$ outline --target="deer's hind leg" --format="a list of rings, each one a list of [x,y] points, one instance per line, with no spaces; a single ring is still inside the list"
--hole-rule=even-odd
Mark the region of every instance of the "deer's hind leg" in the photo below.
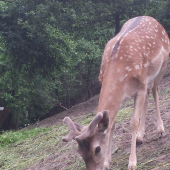
[[[154,83],[152,88],[152,92],[154,100],[156,112],[157,126],[157,132],[160,134],[164,133],[164,127],[160,112],[159,105],[159,101],[158,88],[158,84],[162,77],[163,76],[155,78]]]
[[[164,74],[166,70],[167,63],[165,62],[162,67],[158,75],[155,77],[152,89],[152,92],[154,100],[156,112],[157,126],[157,130],[158,134],[160,134],[164,133],[165,129],[164,131],[164,127],[160,112],[159,105],[159,100],[158,89],[158,85]]]
[[[137,143],[142,143],[143,142],[143,138],[145,133],[145,124],[147,111],[148,103],[150,89],[148,88],[147,87],[146,97],[145,95],[145,100],[141,113],[140,119],[140,123],[138,129],[137,136],[136,141],[137,139]]]

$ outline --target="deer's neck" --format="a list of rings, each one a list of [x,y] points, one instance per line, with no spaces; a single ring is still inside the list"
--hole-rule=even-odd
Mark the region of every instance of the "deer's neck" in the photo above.
[[[122,102],[123,98],[123,83],[120,83],[120,81],[117,81],[117,77],[116,76],[115,81],[111,78],[105,79],[103,81],[101,90],[100,95],[99,101],[98,108],[97,112],[103,112],[104,110],[108,110],[109,114],[109,120],[112,122],[114,122],[120,106]],[[105,76],[108,77],[110,76]]]

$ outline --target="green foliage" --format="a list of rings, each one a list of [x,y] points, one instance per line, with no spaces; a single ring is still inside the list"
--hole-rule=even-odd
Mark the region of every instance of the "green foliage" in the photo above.
[[[11,62],[19,71],[23,69],[33,75],[34,71],[43,73],[48,71],[55,67],[62,61],[62,57],[58,51],[58,49],[65,45],[60,37],[61,36],[56,34],[56,36],[52,38],[55,39],[58,48],[51,48],[54,42],[46,30],[46,26],[48,23],[51,16],[50,10],[51,4],[50,2],[34,1],[22,0],[16,0],[11,2],[7,1],[3,8],[0,12],[1,19],[0,24],[1,35],[2,35],[7,48],[6,55],[9,55]],[[59,58],[56,63],[56,57]]]
[[[7,146],[7,145],[16,143],[18,141],[22,142],[22,141],[26,139],[37,135],[38,134],[40,134],[48,131],[52,128],[33,128],[29,130],[22,130],[14,132],[15,131],[10,131],[2,132],[2,134],[0,136],[0,146],[3,147]]]

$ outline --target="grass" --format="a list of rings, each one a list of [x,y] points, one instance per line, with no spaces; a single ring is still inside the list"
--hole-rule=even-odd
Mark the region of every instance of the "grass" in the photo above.
[[[52,147],[61,140],[61,137],[60,137],[56,139],[56,135],[58,134],[56,128],[61,130],[61,127],[57,127],[53,128],[43,128],[37,129],[37,128],[29,130],[29,131],[25,130],[16,132],[11,131],[3,133],[0,137],[2,141],[0,149],[0,169],[10,170],[14,169],[19,170],[26,168],[29,165],[42,159],[49,155],[52,151],[48,152],[47,150]]]
[[[26,130],[14,131],[10,131],[2,132],[2,134],[0,136],[0,146],[3,147],[4,147],[9,144],[15,143],[15,142],[23,140],[28,138],[32,136],[34,136],[40,133],[43,133],[49,130],[48,128],[41,128],[43,129],[33,128],[35,129]]]

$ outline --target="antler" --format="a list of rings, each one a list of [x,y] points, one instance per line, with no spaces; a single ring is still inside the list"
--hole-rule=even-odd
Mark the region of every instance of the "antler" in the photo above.
[[[67,136],[62,138],[62,141],[67,142],[73,139],[75,139],[78,143],[81,140],[85,139],[92,136],[94,134],[96,125],[98,124],[98,127],[99,131],[105,131],[103,130],[107,129],[109,121],[108,116],[108,111],[104,111],[103,113],[99,112],[90,123],[85,132],[82,133],[82,128],[83,130],[84,126],[74,122],[68,117],[65,117],[63,121],[65,123],[66,123],[70,130],[70,132]]]
[[[86,138],[91,137],[94,133],[95,128],[98,123],[100,122],[103,117],[103,113],[99,112],[94,118],[89,125],[86,131],[80,135],[75,137],[75,139],[77,142]]]
[[[67,124],[68,128],[69,126],[70,132],[67,136],[62,138],[63,143],[64,142],[67,142],[73,139],[77,136],[81,134],[81,132],[77,130],[77,129],[74,123],[69,117],[65,117],[63,120],[64,123]]]

